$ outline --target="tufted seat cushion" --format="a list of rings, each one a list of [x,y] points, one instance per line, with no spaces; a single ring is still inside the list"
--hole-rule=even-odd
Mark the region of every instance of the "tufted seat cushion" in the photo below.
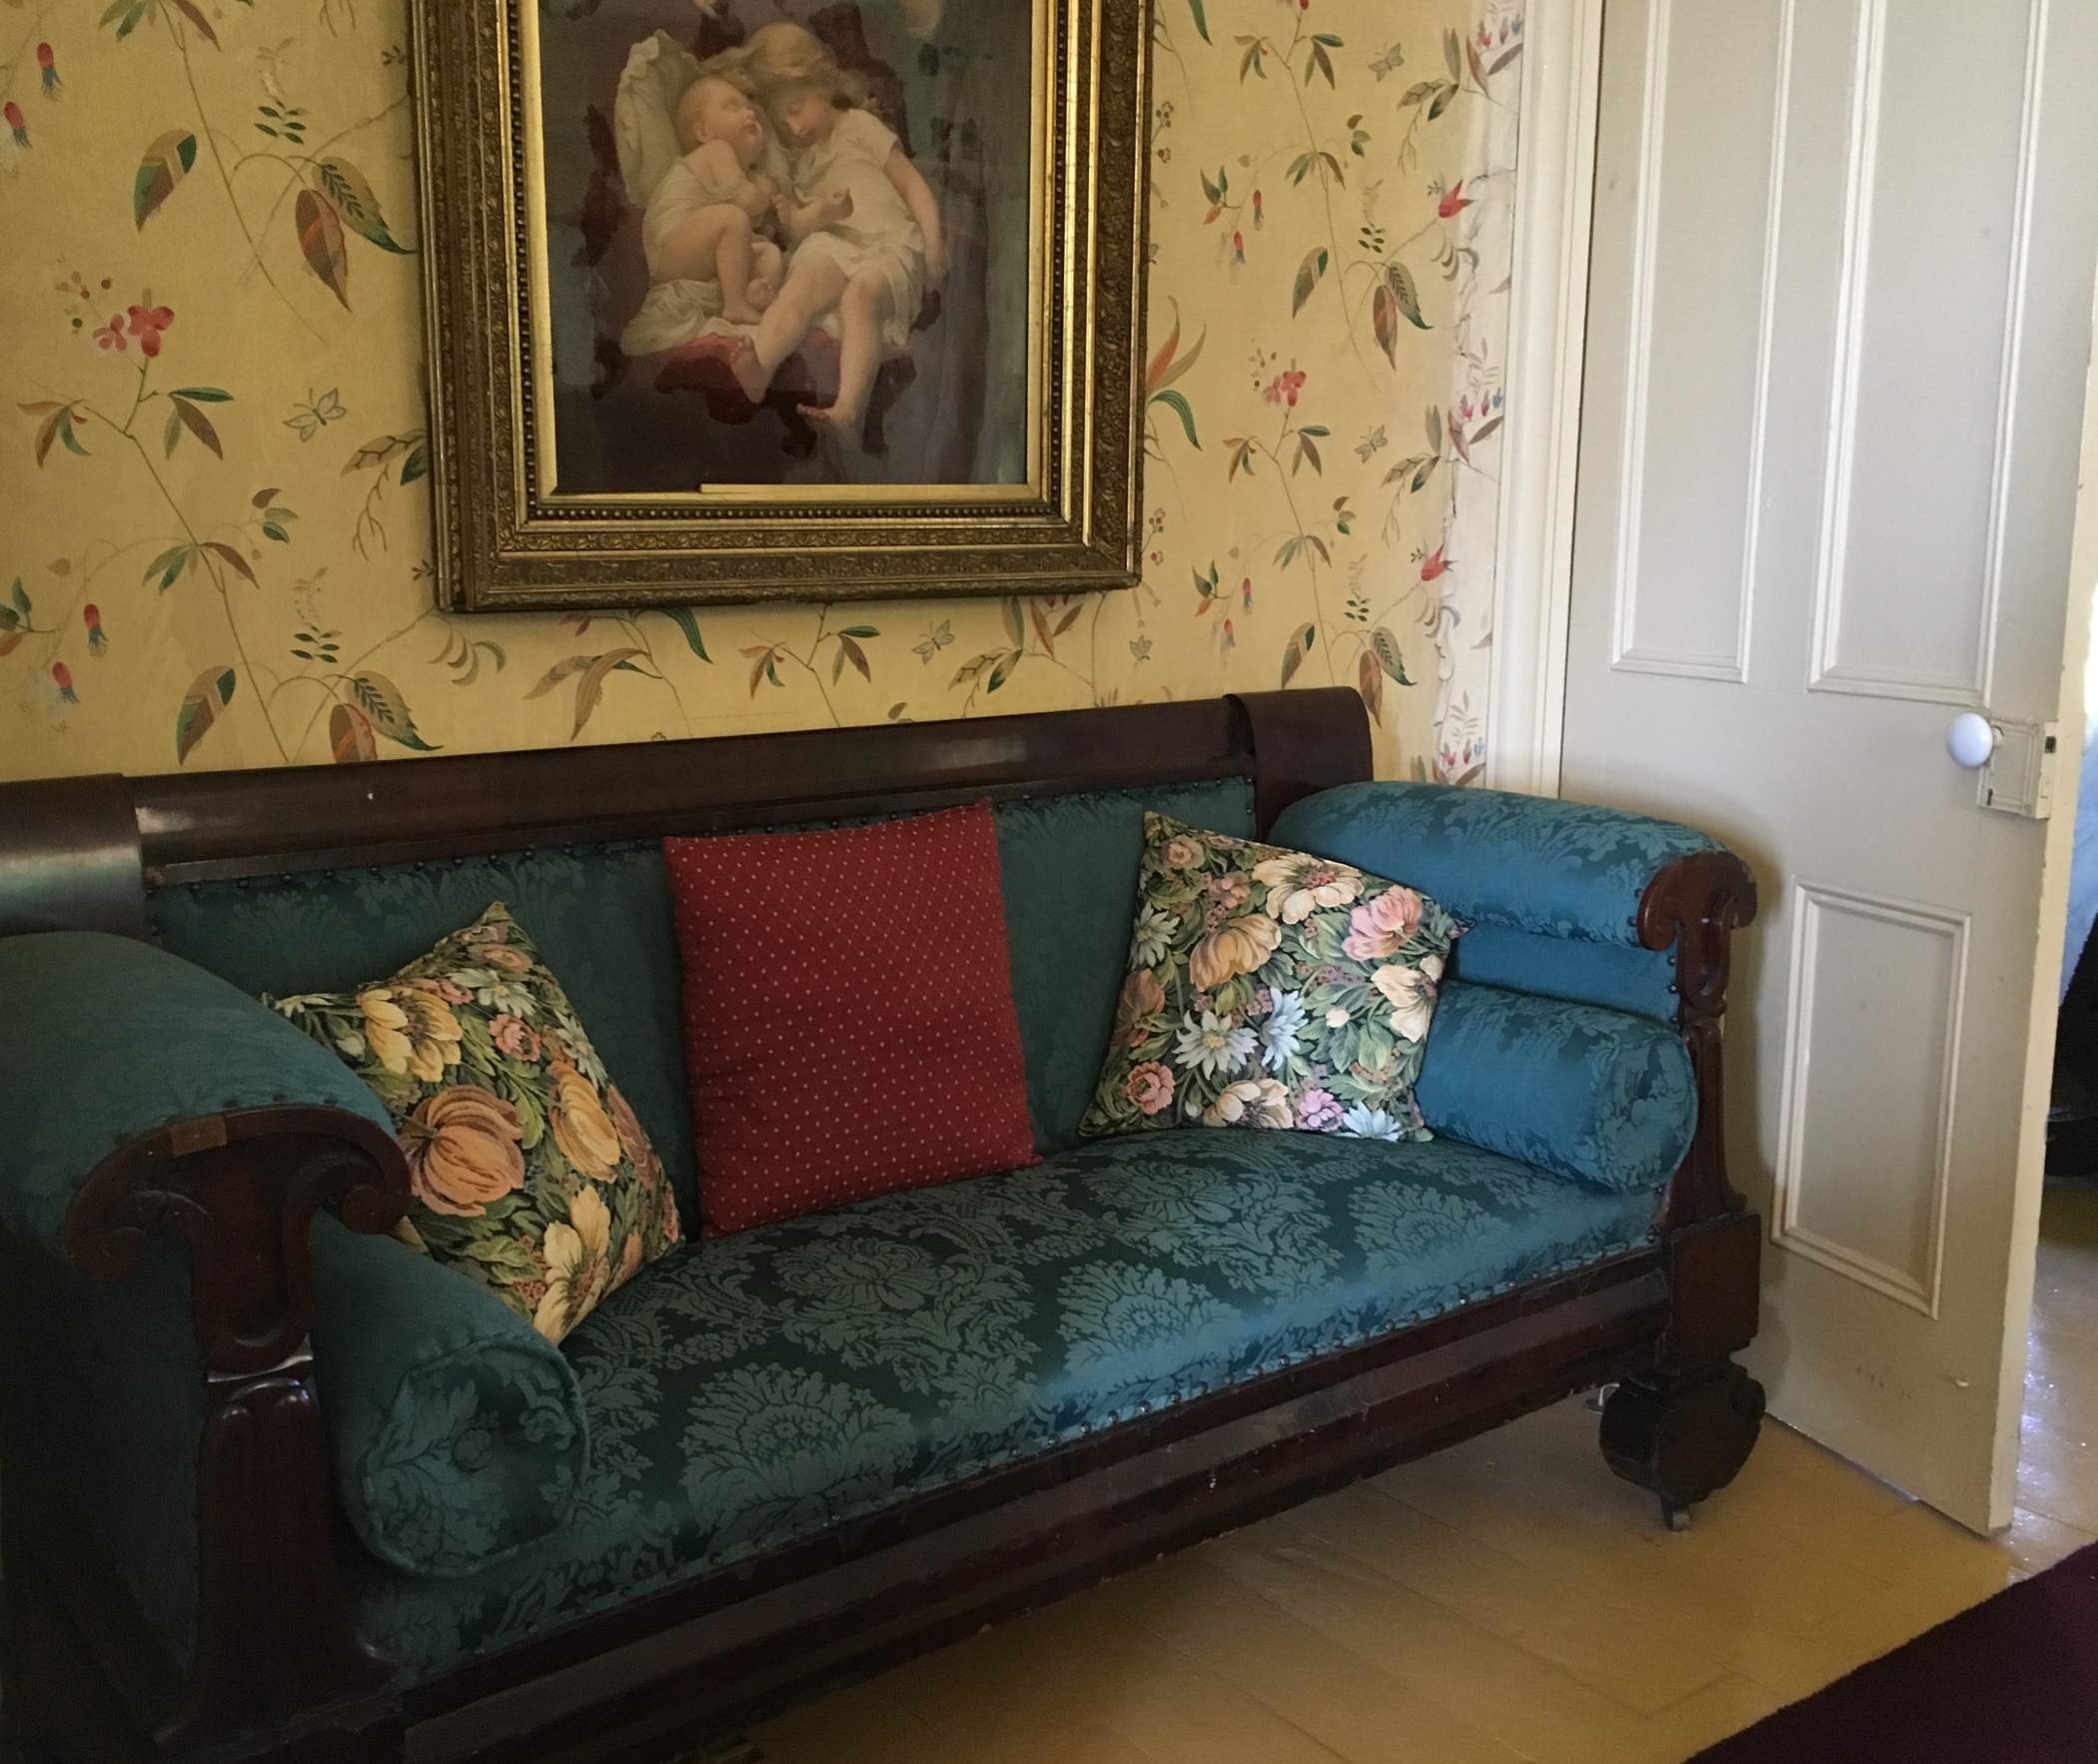
[[[591,1458],[563,1529],[471,1577],[444,1581],[396,1574],[368,1556],[350,1562],[366,1633],[418,1675],[674,1580],[766,1551],[976,1471],[1646,1241],[1654,1209],[1653,1191],[1608,1193],[1449,1139],[1423,1144],[1192,1130],[1071,1149],[1036,1169],[885,1197],[674,1251],[613,1295],[564,1342],[588,1410]]]

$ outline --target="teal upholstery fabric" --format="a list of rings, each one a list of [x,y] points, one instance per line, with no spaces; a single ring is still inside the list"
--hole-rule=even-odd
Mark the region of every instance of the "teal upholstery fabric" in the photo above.
[[[686,1247],[640,1273],[567,1338],[591,1420],[592,1462],[562,1531],[462,1580],[404,1576],[361,1554],[349,1566],[365,1631],[419,1676],[707,1569],[748,1558],[1003,1462],[1647,1241],[1655,1198],[1566,1181],[1450,1139],[1418,1144],[1191,1130],[1082,1146],[1031,1170],[902,1194]]]
[[[255,994],[334,993],[389,976],[501,900],[506,903],[564,987],[613,1083],[629,1101],[671,1178],[687,1229],[697,1230],[696,1177],[683,1059],[679,969],[660,845],[650,842],[530,851],[491,857],[164,888],[149,903],[161,945]]]
[[[1078,1123],[1098,1084],[1126,966],[1135,914],[1147,809],[1210,831],[1250,838],[1257,828],[1251,780],[1231,779],[1142,791],[1077,794],[1003,803],[995,806],[1015,1003],[1020,1024],[1038,1152],[1046,1156],[1076,1144]]]
[[[57,932],[0,940],[0,1221],[25,1244],[63,1258],[65,1213],[81,1184],[110,1153],[177,1120],[278,1103],[325,1105],[351,1111],[392,1131],[383,1106],[342,1062],[232,985],[144,943],[101,933]]]
[[[588,1466],[588,1422],[575,1372],[563,1354],[488,1290],[393,1240],[356,1235],[325,1215],[313,1227],[316,1310],[312,1332],[317,1390],[328,1427],[344,1509],[359,1538],[382,1560],[406,1571],[451,1577],[470,1573],[504,1552],[556,1530]]]
[[[1459,942],[1450,965],[1449,979],[1499,987],[1634,1013],[1668,1024],[1675,1023],[1679,1003],[1674,986],[1674,953],[1542,935],[1493,924],[1477,924]]]
[[[1284,810],[1270,835],[1271,841],[1339,859],[1424,890],[1462,919],[1557,937],[1637,946],[1633,920],[1643,889],[1661,867],[1679,857],[1718,848],[1708,836],[1674,823],[1590,805],[1477,789],[1410,783],[1358,783],[1319,793]]]
[[[1694,1078],[1687,1051],[1675,1030],[1644,1017],[1475,984],[1452,984],[1442,996],[1417,1097],[1430,1128],[1556,1174],[1623,1192],[1647,1193],[1669,1180],[1687,1151],[1698,1119]]]
[[[1009,802],[997,810],[1016,998],[1043,1167],[879,1200],[680,1249],[615,1293],[556,1350],[485,1294],[395,1245],[316,1222],[316,1372],[346,1513],[364,1546],[343,1554],[365,1631],[419,1677],[679,1579],[730,1564],[1048,1446],[1648,1241],[1670,1128],[1668,1056],[1639,1038],[1667,1014],[1665,958],[1630,949],[1622,926],[1653,867],[1707,841],[1664,824],[1524,801],[1483,819],[1433,793],[1359,803],[1356,829],[1330,793],[1290,812],[1275,837],[1423,885],[1482,922],[1439,1016],[1421,1099],[1448,1137],[1424,1145],[1199,1131],[1074,1146],[1075,1127],[1098,1076],[1126,958],[1146,809],[1243,837],[1255,831],[1249,783]],[[48,1253],[73,1184],[118,1142],[178,1115],[288,1094],[384,1114],[346,1068],[244,994],[340,989],[387,974],[502,899],[533,934],[695,1215],[674,938],[659,851],[651,842],[159,890],[152,905],[163,949],[79,936],[0,941],[0,993],[32,1001],[0,1018],[0,1225]],[[7,1438],[35,1432],[175,1657],[188,1659],[195,1614],[194,1464],[205,1399],[181,1248],[161,1233],[139,1281],[98,1290],[40,1256],[9,1302],[54,1374],[6,1400]],[[1615,1018],[1498,992],[1480,979],[1646,1014]],[[1611,1091],[1610,1121],[1579,1117],[1580,1085]],[[105,1027],[115,997],[146,1035],[117,1042]],[[1534,948],[1571,936],[1624,963]]]
[[[160,945],[256,995],[339,991],[389,975],[501,899],[524,926],[567,991],[612,1080],[630,1102],[672,1179],[688,1233],[698,1231],[695,1158],[683,1058],[680,977],[666,876],[657,843],[543,849],[492,857],[162,888],[150,900]],[[1223,832],[1253,831],[1252,784],[1237,779],[1129,793],[1078,794],[1010,802],[996,807],[1012,970],[1039,1149],[1069,1145],[1099,1073],[1128,946],[1146,808]]]

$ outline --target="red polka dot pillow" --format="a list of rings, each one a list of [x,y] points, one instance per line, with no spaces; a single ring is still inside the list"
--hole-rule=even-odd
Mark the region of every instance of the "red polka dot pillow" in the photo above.
[[[994,820],[982,805],[850,829],[668,840],[664,843],[683,969],[686,1052],[699,1163],[700,1208],[707,1236],[725,1234],[891,1192],[1016,1169],[1036,1164],[1020,1036],[1012,995]]]

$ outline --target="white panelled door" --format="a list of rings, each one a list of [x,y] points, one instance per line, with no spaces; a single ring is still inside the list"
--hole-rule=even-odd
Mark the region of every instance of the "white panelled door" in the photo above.
[[[1977,1529],[2011,1518],[2046,1078],[2028,1088],[2028,1052],[2044,1039],[2059,948],[2040,950],[2048,823],[1978,806],[1977,777],[1948,756],[1947,725],[1978,710],[2011,729],[2054,722],[2060,700],[2098,237],[2098,8],[2088,0],[1608,0],[1565,735],[1566,794],[1685,818],[1721,836],[1755,867],[1763,912],[1738,953],[1728,1047],[1732,1170],[1769,1225],[1762,1336],[1747,1358],[1780,1417]]]

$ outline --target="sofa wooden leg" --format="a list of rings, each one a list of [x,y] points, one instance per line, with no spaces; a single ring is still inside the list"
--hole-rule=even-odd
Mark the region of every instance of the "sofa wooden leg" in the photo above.
[[[1689,1373],[1647,1372],[1624,1380],[1610,1395],[1604,1407],[1599,1432],[1601,1451],[1610,1468],[1618,1475],[1657,1494],[1665,1522],[1672,1531],[1687,1528],[1689,1507],[1732,1480],[1745,1462],[1757,1438],[1764,1409],[1764,1393],[1759,1383],[1730,1359]]]

